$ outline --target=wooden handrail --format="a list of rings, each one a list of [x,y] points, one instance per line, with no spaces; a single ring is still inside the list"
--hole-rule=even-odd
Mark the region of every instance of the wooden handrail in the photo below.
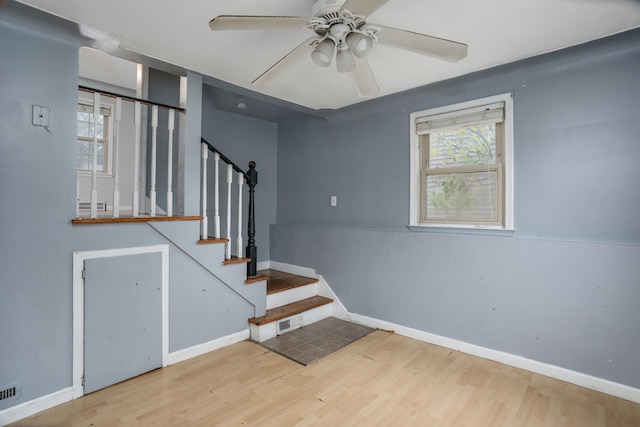
[[[103,95],[114,98],[119,98],[130,101],[135,102],[139,102],[142,104],[150,106],[155,105],[162,108],[167,109],[173,109],[180,112],[187,112],[184,108],[177,107],[166,104],[159,103],[146,100],[138,98],[127,96],[122,95],[102,90],[80,85],[78,88],[80,91],[93,93],[97,92]]]
[[[237,172],[242,173],[245,177],[246,180],[246,172],[244,171],[239,167],[232,161],[224,155],[221,151],[216,148],[204,138],[201,138],[201,142],[207,145],[209,150],[215,153],[219,154],[221,160],[222,160],[228,164],[232,165],[233,169]]]

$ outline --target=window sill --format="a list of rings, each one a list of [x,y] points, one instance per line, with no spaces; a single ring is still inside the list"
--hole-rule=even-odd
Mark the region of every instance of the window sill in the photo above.
[[[92,175],[92,171],[78,170],[76,171],[78,176],[91,177]],[[98,178],[112,178],[113,174],[109,172],[98,172],[97,175]]]
[[[446,224],[434,225],[407,225],[408,229],[412,232],[421,232],[439,234],[461,234],[484,235],[507,237],[513,237],[515,233],[515,229],[507,229],[500,227],[484,226],[486,227],[478,226],[463,226]]]

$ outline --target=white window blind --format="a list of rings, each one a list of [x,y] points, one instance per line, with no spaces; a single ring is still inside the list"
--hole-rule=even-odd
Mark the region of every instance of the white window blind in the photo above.
[[[80,112],[93,114],[94,113],[94,109],[93,105],[84,104],[79,102],[78,107],[78,111]],[[111,112],[111,109],[107,107],[101,107],[100,110],[100,114],[104,116],[110,116]]]
[[[504,121],[504,104],[503,102],[467,110],[462,112],[458,111],[428,117],[418,118],[416,121],[416,131],[418,135],[426,134],[437,131],[465,126],[485,124],[492,124]]]

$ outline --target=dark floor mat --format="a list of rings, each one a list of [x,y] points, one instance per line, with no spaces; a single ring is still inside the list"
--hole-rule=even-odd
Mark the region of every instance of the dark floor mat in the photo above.
[[[307,365],[324,357],[374,331],[375,329],[331,317],[260,343],[265,347],[303,365]]]

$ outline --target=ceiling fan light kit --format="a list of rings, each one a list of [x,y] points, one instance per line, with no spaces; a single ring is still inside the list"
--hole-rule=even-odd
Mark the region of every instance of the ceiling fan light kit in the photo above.
[[[365,22],[364,17],[357,17],[345,10],[341,10],[340,13],[329,14],[329,18],[323,17],[315,18],[310,21],[309,28],[313,29],[319,37],[311,42],[315,47],[311,55],[314,62],[323,67],[329,66],[335,51],[336,61],[337,72],[348,72],[353,70],[356,66],[353,54],[358,58],[362,58],[371,50],[375,37],[376,27],[369,27],[361,29]],[[329,57],[329,63],[326,62],[326,57]]]
[[[373,38],[362,33],[353,31],[346,36],[346,42],[350,49],[356,57],[361,58],[365,56],[372,49],[373,45]]]
[[[317,44],[311,54],[312,60],[318,65],[324,67],[328,67],[331,63],[332,58],[336,47],[335,43],[332,39],[326,38]]]
[[[338,72],[349,72],[353,70],[356,66],[356,65],[353,53],[347,49],[343,48],[337,50],[336,57],[336,67]]]
[[[312,9],[312,18],[289,16],[253,16],[221,15],[210,21],[209,26],[213,31],[291,29],[307,28],[315,32],[313,36],[299,45],[253,81],[253,85],[264,86],[273,79],[274,75],[285,70],[287,66],[303,59],[300,53],[312,48],[310,56],[314,63],[322,67],[328,67],[335,55],[337,72],[349,73],[358,95],[363,97],[374,96],[379,93],[378,84],[366,58],[371,51],[374,43],[378,43],[447,61],[455,62],[465,57],[467,53],[467,46],[461,43],[417,33],[379,25],[369,25],[366,18],[390,0],[317,0]]]

